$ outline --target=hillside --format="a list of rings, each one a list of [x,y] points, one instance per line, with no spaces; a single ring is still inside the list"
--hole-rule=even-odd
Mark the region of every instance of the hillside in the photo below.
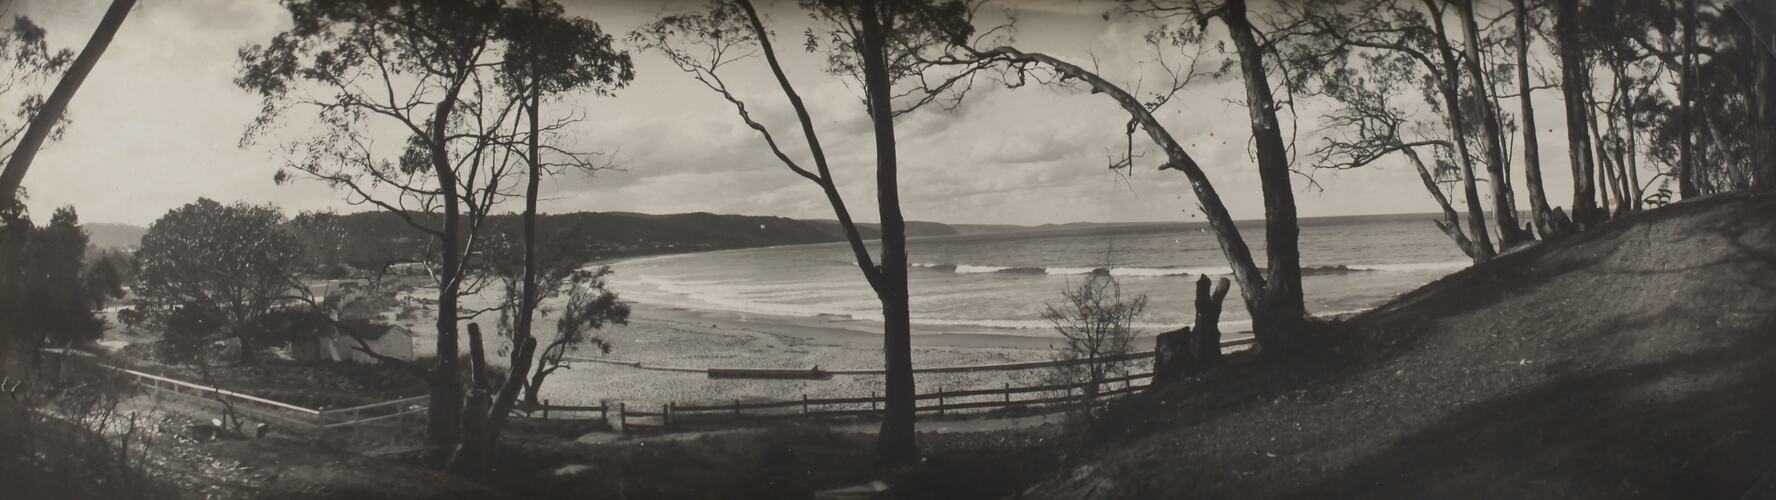
[[[1634,215],[1570,239],[1533,247],[1442,279],[1376,309],[1322,329],[1323,356],[1280,363],[1238,356],[1221,371],[1168,390],[1121,402],[1078,437],[1061,470],[1025,493],[1042,498],[1776,498],[1776,324],[1776,195],[1706,198]]]
[[[101,223],[82,224],[82,228],[87,232],[90,244],[94,247],[101,249],[120,248],[133,248],[139,246],[141,238],[146,232],[146,228],[125,224]]]
[[[843,241],[842,228],[834,221],[793,219],[781,217],[692,213],[661,215],[621,212],[580,212],[564,214],[545,214],[539,217],[539,234],[544,243],[581,261],[641,255]],[[342,261],[359,266],[370,266],[390,261],[414,259],[431,249],[430,238],[408,226],[395,214],[381,212],[363,212],[340,216],[345,232]],[[908,236],[954,235],[956,231],[941,223],[908,222]],[[518,233],[522,219],[515,215],[495,215],[487,222],[493,232]],[[862,224],[858,230],[865,239],[879,238],[879,230],[874,224]]]

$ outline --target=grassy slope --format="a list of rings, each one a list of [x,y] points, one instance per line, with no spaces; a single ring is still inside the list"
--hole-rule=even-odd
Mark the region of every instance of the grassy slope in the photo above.
[[[1776,497],[1768,477],[1776,456],[1776,196],[1703,199],[1629,217],[1575,238],[1529,249],[1445,278],[1370,312],[1325,329],[1326,356],[1284,364],[1237,362],[1218,373],[1164,393],[1126,401],[1086,433],[1086,443],[1052,479],[1029,490],[1029,496],[1055,498],[1742,498]]]

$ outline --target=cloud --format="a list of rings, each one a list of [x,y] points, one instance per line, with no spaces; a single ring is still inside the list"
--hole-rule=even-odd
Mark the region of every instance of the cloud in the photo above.
[[[27,180],[34,212],[73,203],[88,220],[145,224],[167,210],[201,196],[278,203],[290,211],[331,207],[354,211],[339,193],[313,182],[273,187],[269,176],[285,160],[272,148],[238,149],[235,141],[259,108],[257,99],[232,85],[237,48],[269,39],[290,21],[277,3],[212,0],[159,0],[140,4],[71,106],[75,120],[63,141],[44,151]],[[935,104],[896,120],[902,208],[911,218],[958,222],[1037,223],[1082,220],[1190,220],[1197,204],[1189,185],[1178,172],[1154,170],[1164,161],[1145,134],[1134,136],[1135,169],[1128,179],[1105,168],[1108,158],[1125,152],[1127,114],[1108,98],[1075,88],[1006,88],[990,74],[981,74],[966,99],[952,110]],[[655,54],[636,52],[637,80],[611,97],[570,96],[548,106],[551,113],[586,117],[561,134],[563,148],[611,153],[624,168],[592,176],[562,176],[547,182],[545,210],[706,211],[830,218],[832,211],[818,188],[788,170],[728,103]],[[1000,4],[1019,11],[1018,46],[1087,65],[1145,97],[1164,80],[1143,37],[1153,23],[1098,15],[1112,5],[1101,1],[1045,0]],[[1204,168],[1237,218],[1263,214],[1256,172],[1249,154],[1250,133],[1241,83],[1236,76],[1219,81],[1199,81],[1156,114],[1167,129]],[[840,189],[859,220],[876,218],[874,129],[852,85],[823,71],[825,60],[781,42],[784,66],[808,105]],[[1388,161],[1374,169],[1316,174],[1326,192],[1300,190],[1303,213],[1330,214],[1434,210],[1410,169]],[[724,75],[750,112],[773,133],[784,153],[808,169],[814,166],[801,127],[762,59],[739,60]],[[79,48],[107,5],[104,0],[29,0],[17,9],[47,26],[54,46]],[[652,19],[658,10],[697,9],[703,2],[683,0],[664,6],[647,2],[566,2],[570,13],[594,17],[609,33],[622,34]],[[791,2],[775,2],[767,20],[782,42],[795,41],[808,21]],[[1563,142],[1544,136],[1542,156],[1553,167],[1564,163]],[[1560,127],[1562,118],[1551,94],[1537,119],[1546,127]],[[1550,171],[1549,193],[1564,192],[1567,179]],[[1211,53],[1202,63],[1211,65],[1225,56]],[[398,144],[398,133],[378,142]],[[293,122],[291,136],[305,128]]]

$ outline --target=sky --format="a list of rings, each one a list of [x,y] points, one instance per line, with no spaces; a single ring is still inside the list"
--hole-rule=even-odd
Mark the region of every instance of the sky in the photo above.
[[[233,85],[240,47],[267,40],[290,25],[287,11],[271,0],[141,0],[70,105],[71,123],[61,140],[43,149],[24,182],[33,214],[72,204],[86,221],[146,225],[174,207],[205,197],[227,202],[275,203],[291,216],[303,210],[361,211],[341,193],[313,180],[274,185],[272,176],[286,160],[277,144],[299,138],[299,126],[242,148],[241,135],[260,108],[259,98]],[[1181,172],[1157,170],[1159,153],[1145,155],[1127,177],[1106,169],[1108,156],[1128,145],[1122,131],[1128,116],[1107,97],[1073,89],[1032,85],[1013,89],[983,78],[957,109],[928,107],[897,120],[902,208],[908,219],[954,223],[1035,224],[1086,221],[1113,222],[1202,220],[1194,196]],[[548,105],[555,112],[585,117],[562,133],[565,148],[609,154],[622,169],[544,181],[542,211],[708,212],[832,219],[819,188],[786,169],[725,102],[658,55],[623,44],[635,57],[636,80],[611,96],[572,95]],[[853,86],[822,71],[822,60],[797,50],[807,19],[789,0],[763,1],[767,23],[778,36],[789,75],[808,102],[847,203],[859,220],[875,220],[873,133]],[[1153,50],[1142,41],[1151,24],[1103,15],[1106,5],[1076,0],[1000,1],[992,9],[1017,16],[1014,45],[1092,67],[1125,87],[1154,87]],[[1198,81],[1156,115],[1206,171],[1236,219],[1262,218],[1263,207],[1238,72],[1226,79]],[[1317,188],[1296,177],[1297,202],[1302,216],[1430,212],[1438,210],[1412,168],[1396,157],[1361,170],[1314,172]],[[0,0],[5,15],[26,15],[45,27],[52,47],[81,48],[109,0]],[[800,144],[794,117],[761,58],[739,61],[725,77],[781,142]],[[568,1],[568,13],[593,19],[618,37],[666,12],[696,8],[697,2]],[[1549,197],[1558,206],[1570,199],[1558,93],[1543,90],[1537,112]],[[1305,151],[1319,138],[1314,113],[1324,103],[1302,102],[1298,142]],[[811,163],[804,148],[789,147],[802,163]],[[1152,147],[1144,137],[1136,136],[1137,154]],[[1208,35],[1224,35],[1216,22]]]

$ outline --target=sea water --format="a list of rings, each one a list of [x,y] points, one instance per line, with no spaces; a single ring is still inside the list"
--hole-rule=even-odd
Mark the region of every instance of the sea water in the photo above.
[[[1118,279],[1124,298],[1147,296],[1148,306],[1135,325],[1151,334],[1192,322],[1195,282],[1199,276],[1226,277],[1231,271],[1214,234],[1202,222],[1100,226],[912,238],[908,242],[911,315],[915,333],[988,333],[1045,336],[1052,326],[1039,316],[1045,304],[1062,302],[1061,292],[1104,270]],[[612,285],[626,300],[693,309],[820,318],[836,322],[880,323],[880,306],[856,264],[851,247],[841,242],[650,257],[616,263]],[[1302,218],[1299,244],[1307,305],[1311,314],[1326,315],[1364,310],[1468,265],[1469,261],[1432,223],[1432,214]],[[1250,329],[1236,282],[1222,316],[1225,332]],[[1247,221],[1237,224],[1260,268],[1266,264],[1263,221]],[[868,242],[873,256],[879,256],[875,242]]]

